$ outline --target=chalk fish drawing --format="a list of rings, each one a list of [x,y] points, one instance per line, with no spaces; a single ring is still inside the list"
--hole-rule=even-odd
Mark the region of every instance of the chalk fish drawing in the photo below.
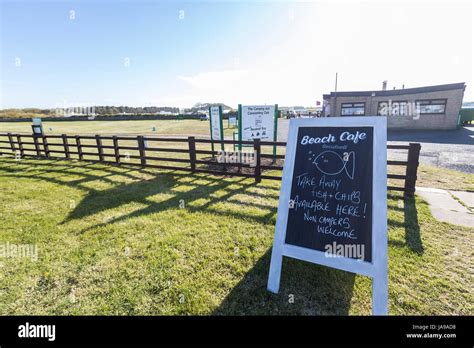
[[[328,175],[336,175],[340,173],[344,170],[349,178],[352,179],[354,178],[355,164],[355,155],[354,151],[348,152],[343,158],[339,153],[332,151],[328,150],[323,152],[316,156],[312,162],[321,173]]]

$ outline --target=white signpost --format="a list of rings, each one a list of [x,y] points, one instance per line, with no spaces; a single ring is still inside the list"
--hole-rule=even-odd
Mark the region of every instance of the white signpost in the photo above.
[[[304,119],[290,119],[289,130],[272,254],[267,289],[278,294],[283,256],[294,258],[346,271],[372,277],[373,315],[388,315],[387,210],[387,176],[386,117],[338,117],[336,118]],[[364,258],[355,258],[342,255],[329,254],[321,250],[321,245],[330,241],[341,241],[347,244],[356,242],[358,237],[368,250]],[[328,228],[327,222],[341,216],[346,218],[342,227],[332,225]],[[323,207],[320,212],[316,207]]]
[[[251,141],[255,139],[259,139],[263,141],[277,141],[278,105],[249,105],[247,106],[239,104],[238,111],[239,123],[238,121],[239,131],[239,141]],[[276,146],[273,147],[274,155],[276,155]],[[238,146],[241,150],[242,145]]]
[[[224,140],[223,126],[222,121],[222,106],[211,106],[209,109],[210,126],[211,144],[213,153],[214,151],[214,141],[220,141]],[[224,152],[224,143],[221,142],[221,148]]]

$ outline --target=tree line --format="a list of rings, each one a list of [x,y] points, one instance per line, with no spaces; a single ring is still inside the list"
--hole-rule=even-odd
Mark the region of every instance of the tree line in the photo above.
[[[166,113],[175,114],[185,113],[188,114],[194,114],[206,112],[210,106],[221,105],[224,110],[232,110],[232,108],[222,103],[196,103],[193,107],[181,109],[177,107],[161,106],[141,106],[137,107],[127,106],[90,106],[86,107],[74,106],[62,108],[48,108],[44,109],[36,108],[13,108],[0,110],[0,117],[7,118],[21,118],[44,117],[55,117],[79,115],[88,115],[92,113],[99,116],[127,114],[133,115]]]

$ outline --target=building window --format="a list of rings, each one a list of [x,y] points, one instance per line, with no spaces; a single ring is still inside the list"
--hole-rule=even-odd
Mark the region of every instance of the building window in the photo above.
[[[341,116],[364,116],[365,114],[365,103],[342,103],[341,106]]]
[[[383,101],[378,103],[378,110],[377,115],[382,116],[408,116],[410,113],[410,106],[407,101],[394,101],[388,100],[390,101]]]
[[[420,114],[428,115],[431,114],[436,115],[440,115],[445,114],[447,100],[445,99],[437,99],[435,100],[416,100],[416,104]]]

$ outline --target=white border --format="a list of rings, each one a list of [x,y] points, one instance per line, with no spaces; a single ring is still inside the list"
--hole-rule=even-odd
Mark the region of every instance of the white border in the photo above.
[[[221,126],[221,114],[219,106],[210,106],[209,109],[209,114],[211,126],[211,139],[214,140],[223,140],[223,134]],[[217,129],[219,134],[218,139],[214,139],[213,132]],[[214,107],[216,110],[213,111]]]
[[[286,256],[346,271],[372,277],[372,296],[373,300],[372,311],[374,315],[388,315],[388,272],[387,239],[387,152],[386,144],[387,138],[386,118],[379,116],[343,117],[308,119],[290,119],[289,129],[277,217],[267,290],[277,294],[279,290],[282,262],[282,257]],[[373,127],[373,166],[372,199],[372,263],[343,257],[332,258],[326,257],[324,252],[302,247],[286,244],[285,241],[290,197],[291,193],[297,138],[299,127]]]
[[[242,126],[241,132],[243,141],[252,141],[257,138],[263,141],[274,141],[274,138],[276,130],[275,125],[275,120],[277,108],[277,104],[273,105],[241,105],[242,114],[241,117],[241,122]],[[265,126],[268,126],[268,134],[266,138],[258,137],[244,137],[244,127],[255,127],[256,116],[248,116],[248,109],[250,107],[254,108],[258,108],[269,107],[272,112],[267,116],[261,118]],[[246,108],[247,112],[243,112]]]

